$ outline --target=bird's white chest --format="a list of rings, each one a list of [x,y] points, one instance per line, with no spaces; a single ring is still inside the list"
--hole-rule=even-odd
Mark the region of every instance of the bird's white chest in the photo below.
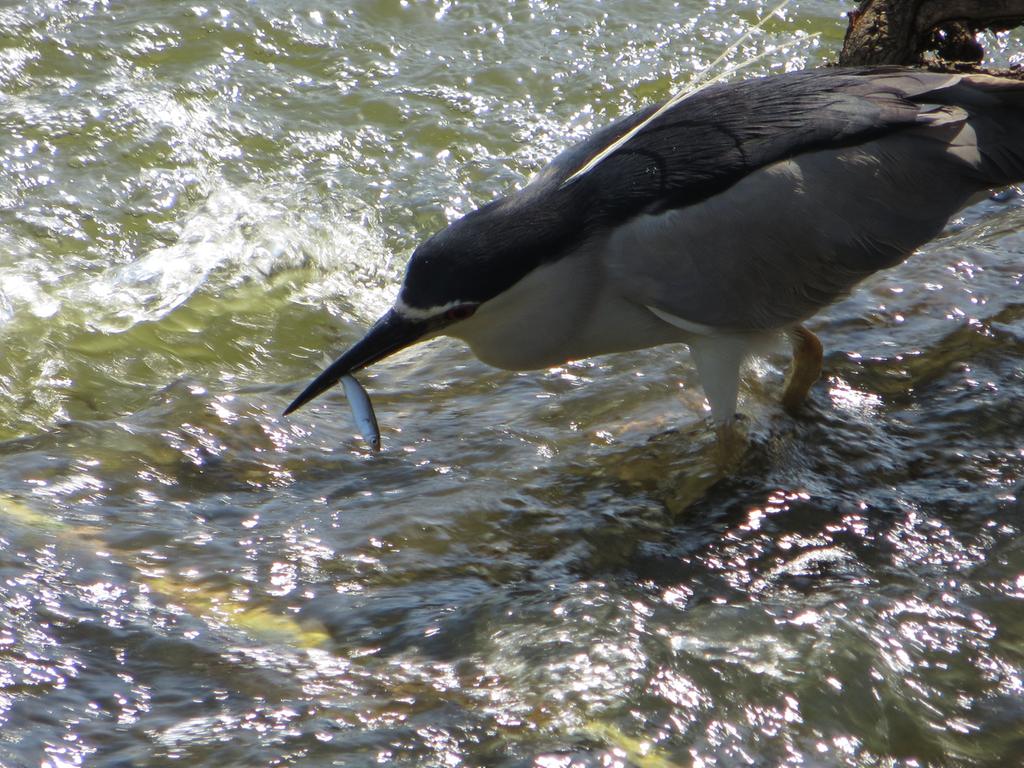
[[[626,299],[615,284],[608,281],[606,244],[584,246],[574,254],[537,268],[505,292],[482,305],[470,320],[453,327],[450,333],[468,344],[479,359],[488,364],[509,370],[525,370],[549,367],[571,360],[685,340],[682,332],[663,323],[645,307]]]

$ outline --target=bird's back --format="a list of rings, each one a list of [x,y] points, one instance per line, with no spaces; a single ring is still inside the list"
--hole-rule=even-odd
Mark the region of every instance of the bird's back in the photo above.
[[[761,167],[811,151],[854,146],[933,122],[935,108],[957,106],[967,110],[969,120],[989,121],[997,130],[989,136],[1004,154],[983,169],[992,184],[1004,185],[1019,179],[1024,171],[1019,135],[1024,121],[1024,82],[986,76],[937,73],[899,67],[827,69],[791,73],[714,86],[684,100],[649,123],[618,150],[574,182],[563,184],[588,160],[657,110],[657,104],[612,124],[556,157],[537,181],[564,186],[568,202],[574,195],[599,200],[604,212],[629,217],[640,211],[655,212],[698,202],[720,192]]]
[[[588,159],[646,117],[643,112],[625,119],[558,157],[537,182],[557,191],[552,197],[593,236],[608,232],[604,267],[629,298],[697,325],[734,330],[759,330],[785,327],[804,319],[842,295],[870,273],[897,263],[941,231],[951,216],[983,190],[1024,180],[1024,83],[997,78],[886,68],[818,71],[775,76],[707,89],[650,122],[623,146],[577,179],[566,182]]]

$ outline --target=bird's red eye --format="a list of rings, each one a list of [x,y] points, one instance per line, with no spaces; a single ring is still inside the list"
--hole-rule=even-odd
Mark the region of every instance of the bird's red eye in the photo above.
[[[473,315],[476,310],[476,305],[465,304],[451,308],[445,312],[445,319],[452,321],[463,320]]]

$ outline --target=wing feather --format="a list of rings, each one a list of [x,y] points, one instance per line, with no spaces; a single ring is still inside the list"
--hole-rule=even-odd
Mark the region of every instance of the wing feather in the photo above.
[[[583,174],[576,176],[591,160],[658,111],[656,104],[607,127],[556,158],[537,181],[545,186],[577,177],[565,189],[567,206],[585,197],[592,213],[605,222],[617,222],[641,212],[655,212],[688,205],[717,194],[756,169],[811,150],[852,145],[918,125],[923,118],[919,96],[951,86],[960,76],[907,70],[901,67],[865,70],[816,70],[712,86],[677,104],[649,122],[630,139]]]

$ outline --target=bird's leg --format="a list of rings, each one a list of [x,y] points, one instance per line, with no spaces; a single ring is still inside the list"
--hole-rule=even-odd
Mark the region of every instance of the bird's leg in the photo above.
[[[786,412],[792,415],[796,413],[806,398],[811,387],[820,377],[822,368],[823,350],[821,342],[816,335],[800,324],[787,332],[793,350],[793,360],[788,373],[782,398],[782,405]]]
[[[714,336],[698,336],[689,341],[691,357],[696,365],[701,384],[710,406],[717,439],[714,454],[717,469],[723,472],[736,465],[745,452],[747,444],[746,434],[738,422],[736,411],[741,365],[751,351],[752,339],[742,335],[723,334]]]
[[[713,423],[718,427],[728,426],[735,417],[738,394],[740,367],[749,350],[749,345],[743,337],[722,335],[723,336],[702,336],[689,341],[691,357],[696,365],[701,384],[710,406]]]

